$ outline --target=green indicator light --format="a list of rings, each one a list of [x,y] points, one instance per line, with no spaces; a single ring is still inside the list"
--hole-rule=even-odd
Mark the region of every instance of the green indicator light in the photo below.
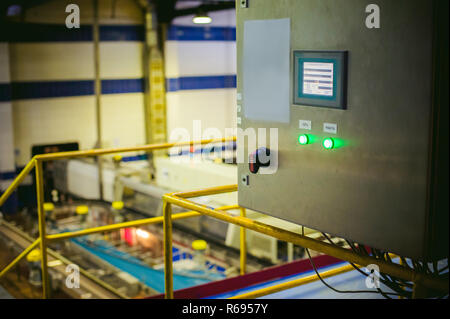
[[[304,134],[305,135],[300,135],[298,139],[300,145],[305,145],[309,144],[309,139],[308,135]]]
[[[335,148],[334,147],[334,140],[331,138],[326,138],[323,142],[323,147],[328,150]]]

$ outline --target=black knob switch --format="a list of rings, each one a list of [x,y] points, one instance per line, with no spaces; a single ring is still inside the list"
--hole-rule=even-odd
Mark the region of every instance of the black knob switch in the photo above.
[[[270,165],[270,150],[264,147],[258,149],[249,155],[249,169],[251,173],[256,174],[257,174],[261,166],[262,167],[269,167]]]

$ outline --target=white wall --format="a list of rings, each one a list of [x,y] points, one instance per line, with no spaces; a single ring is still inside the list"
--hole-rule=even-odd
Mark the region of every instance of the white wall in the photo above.
[[[82,150],[94,147],[96,135],[95,100],[94,94],[93,95],[73,96],[27,99],[16,98],[12,101],[14,130],[14,143],[16,150],[16,166],[24,166],[30,158],[31,147],[35,144],[46,144],[78,141]],[[13,42],[9,45],[11,77],[11,81],[15,83],[27,82],[82,81],[94,79],[94,47],[92,41],[22,42]],[[102,103],[102,142],[104,146],[131,146],[145,143],[144,113],[143,108],[144,103],[142,91],[137,93],[103,94],[101,99]],[[111,79],[142,79],[143,43],[139,41],[101,41],[100,46],[100,73],[102,80]],[[92,23],[92,0],[64,1],[58,0],[46,2],[27,11],[24,22],[63,25],[68,14],[64,11],[67,4],[76,3],[80,6],[81,26]],[[100,25],[143,25],[143,18],[140,9],[133,0],[116,0],[115,18],[112,17],[112,0],[100,0]],[[77,31],[74,29],[67,29],[67,33]]]
[[[193,136],[193,120],[201,120],[203,130],[211,127],[218,128],[224,135],[226,128],[236,127],[236,88],[219,88],[217,89],[181,90],[167,93],[168,137],[175,128],[184,128]],[[236,72],[236,41],[186,41],[168,40],[165,44],[165,71],[167,79],[179,79],[185,77],[219,76],[228,75],[234,76]],[[209,13],[214,21],[204,29],[207,33],[208,27],[235,27],[235,9]],[[192,23],[192,16],[178,18],[173,21],[173,25],[204,28]],[[191,6],[197,2],[182,2],[179,6]]]
[[[15,170],[14,155],[14,143],[12,113],[12,103],[9,101],[0,101],[0,192],[5,189],[11,181],[11,178],[4,177],[16,171]],[[8,43],[0,43],[0,84],[8,85],[10,83],[9,60],[9,56]]]
[[[60,143],[78,140],[82,149],[92,148],[96,142],[95,113],[95,100],[93,95],[29,99],[13,99],[12,110],[15,154],[15,162],[18,167],[25,165],[30,158],[31,146],[35,144]],[[15,41],[9,44],[10,74],[12,83],[93,80],[94,76],[93,55],[93,45],[91,41],[63,42],[19,42]],[[201,120],[203,128],[216,127],[223,131],[236,125],[235,109],[236,101],[236,88],[231,88],[183,90],[167,93],[167,125],[169,134],[174,128],[183,127],[192,133],[192,124],[194,120]],[[166,60],[165,66],[166,78],[173,79],[219,75],[236,75],[235,41],[166,41],[165,46]],[[104,146],[130,146],[143,144],[145,140],[143,102],[143,93],[106,94],[102,95],[102,133]],[[142,41],[101,41],[100,45],[101,79],[142,79]],[[31,9],[25,14],[25,22],[63,24],[66,16],[65,7],[68,3],[77,3],[80,8],[82,26],[92,22],[91,0],[64,1],[53,0]],[[116,0],[115,18],[112,18],[112,0],[100,0],[100,25],[142,25],[144,19],[134,0]],[[213,18],[212,27],[235,27],[235,10],[210,13]],[[180,26],[194,26],[189,16],[175,19],[174,24]]]

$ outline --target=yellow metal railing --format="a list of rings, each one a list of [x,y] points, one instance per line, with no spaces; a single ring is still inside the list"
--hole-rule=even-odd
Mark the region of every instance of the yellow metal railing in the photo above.
[[[382,272],[407,281],[411,281],[418,285],[440,291],[448,292],[448,281],[444,280],[422,273],[418,273],[404,265],[400,265],[375,258],[358,254],[346,249],[339,247],[270,225],[254,221],[246,217],[245,209],[236,205],[213,209],[189,200],[191,198],[233,192],[237,191],[237,185],[217,187],[196,191],[171,193],[163,196],[163,216],[86,229],[79,231],[50,235],[46,235],[43,192],[44,188],[42,163],[46,161],[140,151],[150,151],[166,149],[174,147],[236,141],[236,137],[221,139],[213,139],[196,142],[154,144],[137,147],[110,149],[98,149],[86,151],[63,152],[34,156],[0,198],[0,208],[32,169],[36,167],[37,203],[39,222],[39,237],[7,266],[0,273],[0,278],[5,274],[34,248],[40,244],[42,276],[43,297],[47,299],[50,295],[50,289],[48,280],[47,247],[50,242],[102,232],[108,232],[128,227],[134,227],[162,222],[164,230],[165,298],[173,298],[172,233],[172,220],[204,215],[240,226],[240,258],[241,274],[245,274],[246,262],[246,240],[245,233],[247,229],[271,236],[280,240],[293,243],[358,265],[365,266],[372,264],[377,264]],[[274,286],[236,297],[237,298],[253,298],[290,288],[316,280],[318,276],[311,276]],[[350,266],[345,266],[322,274],[324,278],[350,270]],[[173,204],[191,211],[172,215],[171,210]],[[239,216],[234,216],[226,211],[237,209],[241,212]]]
[[[173,290],[173,282],[172,278],[173,274],[172,259],[172,222],[171,205],[175,205],[187,209],[198,212],[206,216],[212,217],[238,226],[276,238],[282,241],[289,242],[364,267],[373,264],[377,264],[381,272],[403,280],[413,282],[415,286],[425,287],[448,293],[449,285],[448,280],[439,278],[423,273],[419,273],[408,267],[370,256],[362,255],[356,253],[350,250],[273,226],[249,219],[243,213],[239,216],[235,216],[225,211],[218,209],[212,209],[204,205],[188,200],[191,198],[237,191],[237,185],[230,185],[189,192],[180,192],[163,195],[164,238],[165,272],[165,299],[171,299],[174,297]],[[317,279],[317,275],[310,278],[304,278],[288,283],[283,284],[278,287],[269,287],[246,295],[242,298],[257,297],[297,286]],[[346,266],[324,274],[329,276],[350,270],[350,266]]]
[[[319,278],[316,274],[305,277],[297,279],[283,283],[259,289],[254,291],[231,297],[228,299],[253,299],[276,293],[282,291],[303,285],[317,281]],[[333,269],[320,273],[321,278],[323,279],[345,273],[356,269],[351,265],[346,265],[338,268]]]
[[[171,143],[153,144],[141,146],[124,148],[106,149],[98,149],[82,151],[77,151],[53,153],[34,156],[0,197],[0,207],[4,204],[9,197],[17,188],[26,176],[35,168],[36,187],[39,230],[39,237],[0,272],[0,278],[3,276],[32,250],[39,245],[41,254],[42,283],[43,295],[44,298],[49,298],[50,294],[50,289],[48,277],[47,250],[48,244],[55,241],[102,232],[109,232],[123,228],[140,226],[159,223],[163,222],[164,217],[156,217],[109,225],[86,229],[80,231],[49,235],[46,234],[46,226],[45,215],[43,207],[44,203],[43,162],[62,159],[76,158],[142,151],[148,152],[176,147],[211,144],[237,141],[235,137],[214,139],[176,143]],[[191,211],[173,215],[170,219],[180,219],[198,216],[201,214]],[[240,209],[238,205],[221,207],[220,210],[227,210]],[[245,259],[241,264],[245,265]]]

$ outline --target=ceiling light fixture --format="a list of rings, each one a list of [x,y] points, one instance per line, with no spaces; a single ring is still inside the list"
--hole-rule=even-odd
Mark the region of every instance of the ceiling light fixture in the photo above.
[[[212,22],[212,18],[207,14],[200,13],[196,15],[195,15],[192,20],[194,24],[210,24]]]

